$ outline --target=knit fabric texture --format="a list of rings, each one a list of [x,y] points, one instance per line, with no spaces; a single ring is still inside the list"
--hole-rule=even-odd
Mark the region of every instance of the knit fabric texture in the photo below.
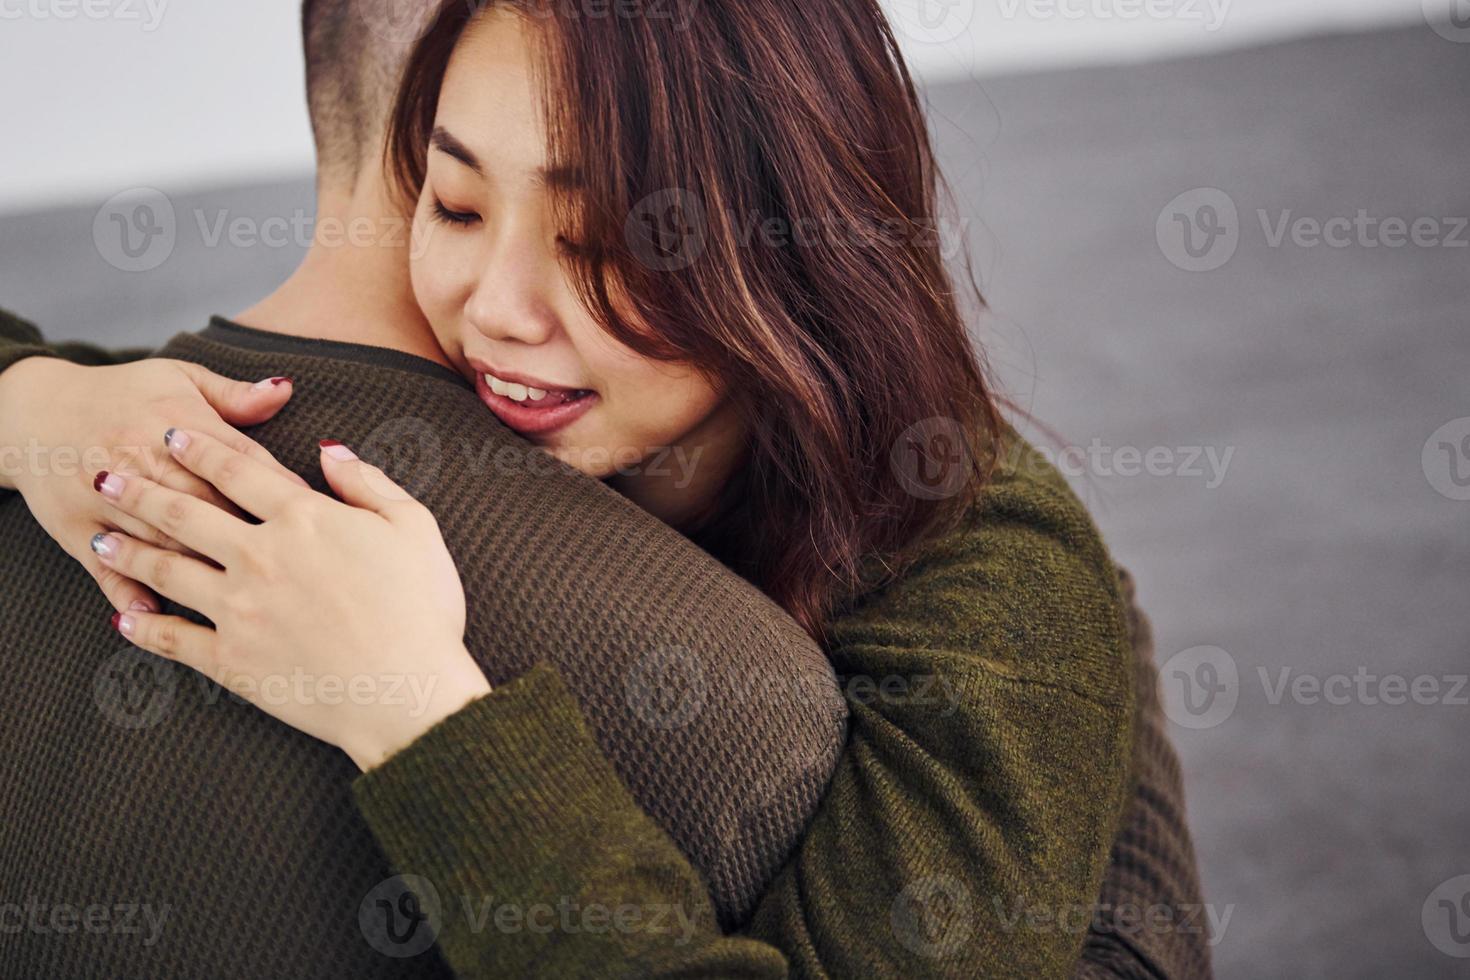
[[[264,335],[258,351],[245,346],[256,332],[218,322],[203,335],[181,334],[159,352],[239,379],[289,374],[297,381],[291,405],[250,435],[322,491],[317,440],[336,437],[388,471],[435,514],[471,597],[466,642],[494,686],[506,685],[541,663],[558,671],[595,743],[638,807],[702,877],[725,926],[744,921],[809,822],[843,744],[846,714],[829,664],[818,646],[766,597],[674,531],[601,484],[532,449],[498,423],[459,376],[428,361],[379,357],[377,350]],[[156,936],[50,927],[0,931],[0,975],[18,977],[443,976],[439,957],[385,955],[370,924],[378,886],[393,874],[351,797],[355,768],[343,753],[283,725],[187,669],[129,647],[109,626],[110,609],[87,574],[48,539],[16,493],[0,497],[0,648],[0,740],[8,759],[0,771],[0,876],[4,900],[35,908],[48,924],[52,910],[136,906],[166,917]]]

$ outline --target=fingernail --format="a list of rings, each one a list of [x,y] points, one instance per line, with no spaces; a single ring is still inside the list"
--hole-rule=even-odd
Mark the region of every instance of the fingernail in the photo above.
[[[285,376],[281,376],[263,380],[253,385],[252,390],[259,391],[268,390],[282,384],[295,384],[292,378]]]
[[[131,616],[114,612],[112,619],[112,625],[115,630],[125,636],[132,637],[135,627],[135,619]]]
[[[117,540],[105,532],[98,532],[91,540],[90,545],[95,554],[105,559],[111,559],[117,554]]]
[[[319,443],[321,449],[332,458],[341,461],[350,461],[358,458],[353,452],[337,440],[327,439]]]
[[[187,448],[190,443],[190,439],[187,433],[181,431],[175,428],[171,428],[165,433],[164,440],[166,447],[176,452],[180,452]]]
[[[130,610],[147,613],[155,613],[158,611],[149,603],[142,600],[136,600],[130,606]]]
[[[111,474],[107,471],[100,471],[94,479],[94,489],[110,499],[116,500],[120,498],[125,485],[125,480],[117,474]]]

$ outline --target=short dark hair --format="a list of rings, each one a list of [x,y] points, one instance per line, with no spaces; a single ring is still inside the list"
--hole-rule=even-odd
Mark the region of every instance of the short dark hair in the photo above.
[[[391,18],[398,13],[396,0],[304,0],[302,7],[302,34],[305,60],[307,98],[321,179],[353,183],[365,162],[379,160],[383,136],[404,63],[418,34],[413,24],[394,23]],[[422,0],[425,21],[436,5]],[[410,8],[408,20],[419,15]]]

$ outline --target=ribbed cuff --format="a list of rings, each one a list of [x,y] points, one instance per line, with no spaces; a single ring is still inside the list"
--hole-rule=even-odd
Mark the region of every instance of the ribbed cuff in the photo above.
[[[357,804],[397,870],[458,887],[475,887],[481,875],[492,874],[499,885],[533,874],[555,856],[567,829],[593,822],[617,806],[637,807],[586,726],[576,702],[553,667],[541,665],[451,715],[381,765],[361,775],[352,785]]]

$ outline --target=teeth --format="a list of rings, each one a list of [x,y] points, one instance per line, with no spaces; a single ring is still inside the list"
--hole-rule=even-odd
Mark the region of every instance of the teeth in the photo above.
[[[543,401],[548,395],[549,391],[516,383],[506,382],[487,373],[483,377],[492,392],[519,402],[532,401]]]

